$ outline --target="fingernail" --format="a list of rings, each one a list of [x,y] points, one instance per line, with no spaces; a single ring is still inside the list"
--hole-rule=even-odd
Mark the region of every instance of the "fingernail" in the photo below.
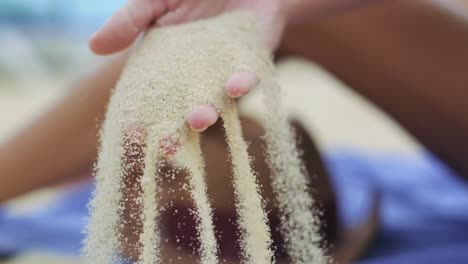
[[[209,127],[195,128],[192,126],[190,126],[191,129],[196,132],[202,132],[204,131]]]
[[[236,88],[231,88],[229,92],[230,97],[237,98],[241,96],[242,95],[241,93],[241,89],[238,88],[240,87],[234,87]]]

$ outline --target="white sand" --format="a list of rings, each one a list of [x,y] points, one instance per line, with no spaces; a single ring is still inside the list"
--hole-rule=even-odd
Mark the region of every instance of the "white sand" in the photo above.
[[[155,144],[151,144],[153,139],[157,138],[155,134],[151,133],[148,134],[145,160],[144,161],[144,167],[145,165],[143,176],[140,181],[143,192],[142,196],[143,210],[141,217],[143,224],[143,230],[140,239],[140,243],[143,247],[140,257],[140,263],[154,264],[159,263],[160,240],[160,235],[157,220],[158,213],[157,198],[157,193],[159,178],[156,174],[161,160]]]
[[[118,262],[123,239],[119,236],[122,210],[122,179],[126,174],[121,162],[124,148],[123,132],[130,127],[138,127],[146,132],[146,147],[144,175],[141,181],[143,192],[143,231],[140,237],[142,246],[140,263],[159,263],[159,252],[160,246],[157,222],[158,209],[157,200],[158,176],[158,158],[165,154],[159,148],[162,141],[168,137],[180,143],[190,156],[185,162],[191,172],[190,181],[192,194],[197,210],[199,236],[202,240],[201,263],[217,263],[216,251],[217,247],[213,229],[211,207],[207,197],[198,139],[189,132],[184,117],[195,105],[212,104],[217,108],[223,118],[233,166],[233,182],[235,190],[244,263],[269,263],[273,261],[270,233],[257,182],[251,167],[246,144],[243,139],[234,101],[224,95],[224,84],[232,73],[242,70],[251,70],[259,74],[266,97],[265,101],[272,114],[266,117],[271,126],[267,126],[270,159],[273,171],[273,186],[278,196],[280,210],[283,214],[283,231],[293,263],[323,263],[324,259],[321,251],[315,244],[318,238],[315,218],[312,214],[313,201],[306,191],[307,182],[295,146],[293,136],[287,128],[286,115],[278,111],[280,95],[279,87],[274,80],[274,69],[272,61],[258,39],[255,20],[248,12],[237,12],[194,23],[151,30],[128,61],[110,103],[102,134],[103,139],[96,172],[97,190],[91,205],[91,218],[84,252],[90,263],[111,263]]]
[[[189,180],[191,187],[191,194],[196,206],[196,213],[198,234],[201,246],[200,254],[201,258],[201,263],[211,263],[215,264],[218,263],[217,251],[217,247],[213,223],[211,204],[208,199],[206,181],[205,183],[204,163],[200,146],[199,134],[190,133],[190,137],[185,146],[184,155],[186,166],[190,174]]]
[[[90,263],[98,263],[107,264],[118,263],[117,249],[119,248],[120,239],[118,228],[121,210],[120,203],[122,196],[121,189],[122,179],[124,175],[120,163],[120,157],[123,155],[122,136],[119,130],[107,123],[102,130],[102,140],[100,153],[97,164],[96,183],[94,197],[89,206],[92,213],[87,231],[87,236],[84,247],[84,254]],[[108,120],[113,120],[113,113],[111,110],[107,115]]]
[[[267,223],[267,219],[259,192],[259,188],[253,170],[252,170],[246,144],[242,137],[242,132],[235,105],[232,102],[227,109],[222,113],[233,171],[234,178],[233,180],[236,197],[236,205],[239,218],[239,225],[241,229],[241,248],[244,253],[245,263],[271,263],[273,259],[273,254],[271,248],[271,240],[270,231]]]
[[[302,162],[298,151],[294,134],[291,128],[288,128],[287,113],[281,104],[282,93],[278,84],[273,81],[269,81],[263,84],[263,100],[266,108],[265,117],[266,138],[269,160],[269,164],[272,171],[272,186],[277,198],[278,206],[281,216],[281,228],[286,244],[288,254],[294,263],[318,263],[327,263],[328,259],[324,255],[324,251],[318,246],[321,239],[319,232],[319,221],[314,206],[314,202],[308,190],[309,182],[307,173]]]

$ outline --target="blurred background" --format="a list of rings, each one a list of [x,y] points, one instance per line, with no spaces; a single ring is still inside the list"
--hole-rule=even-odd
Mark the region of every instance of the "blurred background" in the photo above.
[[[86,0],[72,0],[68,1],[54,0],[1,0],[0,5],[0,39],[1,43],[0,56],[0,142],[4,142],[46,110],[66,92],[74,81],[101,62],[100,58],[92,55],[87,46],[88,39],[113,11],[123,4],[125,0],[104,0],[100,1]],[[66,263],[79,263],[79,248],[74,248],[74,254],[61,254],[56,251],[39,249],[12,257],[8,254],[0,257],[0,263],[37,263],[41,264]],[[17,199],[10,202],[7,206],[19,214],[26,213],[43,208],[60,193],[58,189],[45,189]],[[28,224],[22,224],[27,228]]]
[[[125,1],[119,0],[115,1],[107,0],[101,1],[97,4],[90,0],[78,1],[34,0],[22,0],[18,1],[10,0],[0,2],[0,34],[2,41],[2,50],[0,54],[0,75],[2,83],[2,89],[41,89],[35,85],[37,81],[46,82],[53,82],[67,80],[86,69],[91,64],[93,58],[87,48],[86,41],[90,36],[116,8],[120,6]]]
[[[97,2],[90,0],[73,0],[69,1],[47,0],[5,0],[0,2],[0,38],[2,45],[0,52],[0,140],[2,140],[19,126],[28,121],[30,114],[37,113],[67,89],[73,81],[86,72],[101,60],[92,55],[87,46],[87,41],[91,34],[125,1],[121,0],[105,0]]]
[[[126,1],[123,0],[1,0],[0,5],[0,40],[2,44],[0,51],[0,143],[13,136],[58,100],[70,88],[72,83],[104,61],[103,58],[93,55],[88,48],[87,41],[97,28],[120,6]],[[411,139],[382,113],[357,95],[349,91],[345,85],[330,75],[319,66],[298,58],[287,58],[279,63],[279,74],[281,82],[288,92],[288,104],[292,112],[306,122],[314,131],[320,146],[325,149],[338,147],[357,147],[370,151],[390,150],[411,153],[419,147]],[[12,258],[7,254],[0,263],[80,263],[79,248],[65,250],[66,254],[51,250],[35,247]],[[8,203],[6,207],[19,215],[40,211],[61,194],[62,189],[46,188],[18,198]],[[246,111],[250,111],[256,106],[254,95],[244,102]],[[309,98],[315,103],[310,104]]]
[[[87,41],[97,28],[119,7],[126,1],[123,0],[0,0],[0,143],[7,140],[45,111],[67,91],[76,80],[102,63],[105,59],[92,54],[88,48]],[[287,104],[292,115],[299,117],[314,134],[320,148],[324,151],[339,149],[356,149],[371,156],[375,153],[397,153],[406,157],[418,156],[421,152],[421,146],[387,116],[373,105],[352,91],[343,83],[331,75],[320,66],[300,58],[289,57],[280,61],[278,65],[279,80],[287,92]],[[12,257],[8,254],[0,257],[0,263],[81,263],[79,257],[79,248],[75,247],[65,253],[39,248],[26,251]],[[49,188],[37,191],[9,202],[5,207],[19,215],[42,210],[64,190]],[[256,109],[258,99],[254,93],[242,103],[244,111],[251,112]],[[3,221],[0,217],[0,228]]]

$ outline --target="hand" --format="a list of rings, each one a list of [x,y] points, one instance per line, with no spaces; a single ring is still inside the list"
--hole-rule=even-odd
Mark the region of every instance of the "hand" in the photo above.
[[[285,22],[284,0],[129,0],[125,6],[120,9],[95,33],[90,42],[90,47],[96,54],[110,54],[124,49],[130,46],[143,31],[154,22],[158,26],[177,24],[217,15],[232,10],[241,8],[250,10],[256,15],[259,22],[259,29],[263,42],[270,52],[274,52],[281,37]],[[256,86],[258,80],[255,72],[236,72],[227,80],[225,88],[227,95],[233,98],[237,98],[243,95]],[[200,132],[204,130],[215,123],[219,116],[215,108],[211,106],[203,105],[194,108],[187,116],[187,122],[193,130]]]

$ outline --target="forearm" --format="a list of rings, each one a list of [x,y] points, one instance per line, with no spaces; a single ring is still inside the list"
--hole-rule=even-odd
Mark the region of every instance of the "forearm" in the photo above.
[[[387,1],[389,0],[289,0],[284,2],[284,7],[287,19],[290,24],[298,24],[307,23],[311,21],[315,21],[324,17],[336,14],[358,7],[375,2]]]
[[[301,54],[321,64],[344,82],[382,108],[422,143],[458,172],[468,177],[468,120],[465,116],[468,112],[468,75],[466,71],[468,67],[468,24],[463,13],[463,5],[459,6],[457,14],[432,1],[396,1],[386,2],[371,8],[362,9],[351,14],[325,20],[320,23],[307,23],[292,26],[287,29],[283,48],[285,52]]]
[[[118,78],[124,58],[118,58],[107,64],[97,71],[78,82],[71,92],[56,105],[34,123],[0,148],[0,202],[31,190],[59,180],[67,176],[71,176],[91,167],[96,156],[99,124],[103,118],[110,92]]]

